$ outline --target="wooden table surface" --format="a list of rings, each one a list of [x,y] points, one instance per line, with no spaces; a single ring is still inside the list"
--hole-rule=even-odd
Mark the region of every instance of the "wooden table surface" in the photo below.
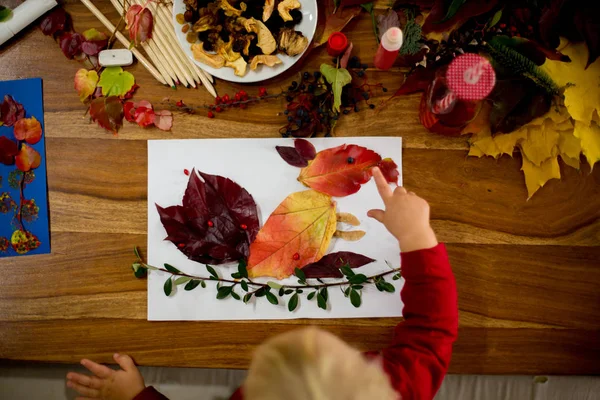
[[[107,363],[115,351],[131,354],[141,365],[247,368],[254,347],[267,338],[302,325],[315,324],[334,333],[361,349],[377,349],[389,343],[397,319],[323,320],[224,322],[146,322],[146,282],[132,277],[133,246],[146,247],[147,139],[184,138],[276,137],[283,122],[283,100],[276,100],[241,111],[225,112],[210,120],[204,115],[176,114],[172,133],[143,128],[127,123],[117,136],[106,132],[89,121],[72,85],[79,63],[65,59],[58,45],[32,25],[0,50],[0,80],[43,77],[52,253],[48,255],[0,259],[0,359],[75,362],[84,357]],[[450,369],[451,373],[528,374],[600,374],[600,168],[564,169],[562,181],[553,180],[528,202],[518,154],[498,160],[467,158],[467,138],[449,138],[428,133],[418,122],[418,95],[398,98],[384,108],[368,110],[342,118],[336,130],[336,136],[402,136],[404,140],[404,185],[430,201],[434,228],[447,246],[459,289],[460,329]],[[130,68],[140,86],[135,98],[151,100],[157,108],[164,97],[199,105],[212,100],[204,89],[171,89],[160,85],[139,65]],[[348,26],[347,33],[364,62],[370,62],[376,49],[368,15],[363,15]],[[264,85],[270,90],[286,86],[303,70],[313,71],[330,59],[323,48],[313,51],[302,64]],[[65,1],[77,31],[103,27],[79,1]],[[369,79],[395,90],[404,80],[400,71],[368,71]],[[218,80],[217,91],[230,94],[243,88],[253,94],[259,86],[232,85]],[[119,18],[107,0],[94,2],[115,23]]]

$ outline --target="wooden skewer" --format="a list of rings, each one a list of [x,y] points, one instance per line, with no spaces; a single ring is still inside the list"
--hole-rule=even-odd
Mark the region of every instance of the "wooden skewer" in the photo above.
[[[163,57],[161,53],[156,51],[153,47],[145,42],[141,43],[142,47],[148,55],[152,60],[156,67],[171,87],[176,87],[177,81],[178,79],[176,75],[171,69],[167,62]],[[122,15],[123,13],[123,8],[119,1],[120,0],[111,0],[111,2],[119,14]]]
[[[165,39],[166,35],[159,24],[155,23],[153,27],[152,35],[152,39],[149,39],[149,42],[154,42],[158,45],[157,47],[163,54],[168,61],[182,83],[186,86],[191,86],[195,88],[196,84],[191,76],[187,72],[185,68],[180,63],[171,47]],[[141,0],[129,0],[133,4],[144,6],[145,2]],[[156,22],[157,13],[153,11],[153,16]],[[148,6],[153,5],[150,2]],[[149,8],[151,12],[153,8]]]
[[[142,65],[161,83],[166,85],[168,83],[166,81],[157,69],[136,49],[132,47],[131,51]],[[111,32],[115,31],[115,26],[92,4],[90,0],[80,0],[99,20],[107,29]],[[116,31],[115,35],[120,42],[128,49],[131,43],[118,31]]]
[[[179,44],[179,41],[175,34],[174,27],[172,20],[172,4],[164,4],[164,7],[158,7],[162,14],[163,18],[165,18],[170,28],[172,38],[180,51],[188,61],[192,67],[196,70],[200,77],[204,76],[210,83],[214,83],[214,79],[212,75],[196,65],[183,51],[183,50]]]

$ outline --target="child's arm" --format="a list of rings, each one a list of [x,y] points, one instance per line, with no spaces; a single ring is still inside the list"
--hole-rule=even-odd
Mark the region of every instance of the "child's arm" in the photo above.
[[[402,251],[402,274],[405,279],[405,284],[401,294],[404,305],[403,313],[405,320],[396,326],[393,344],[382,352],[384,368],[390,376],[393,386],[401,395],[403,400],[422,399],[432,399],[439,388],[448,368],[452,351],[452,344],[456,340],[458,328],[458,312],[456,286],[444,245],[438,243],[429,224],[429,207],[426,201],[400,187],[393,192],[379,171],[375,169],[373,173],[386,208],[385,210],[371,210],[368,215],[383,223],[398,240]]]

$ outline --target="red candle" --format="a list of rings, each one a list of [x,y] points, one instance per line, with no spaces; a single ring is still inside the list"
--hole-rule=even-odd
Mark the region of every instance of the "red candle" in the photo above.
[[[340,32],[335,32],[330,35],[327,44],[327,48],[328,54],[332,57],[337,57],[341,55],[346,49],[348,45],[348,41],[346,36]]]
[[[382,37],[381,42],[375,57],[374,62],[375,67],[382,70],[387,70],[391,68],[397,57],[403,42],[403,36],[402,32],[399,28],[393,27],[386,31]]]

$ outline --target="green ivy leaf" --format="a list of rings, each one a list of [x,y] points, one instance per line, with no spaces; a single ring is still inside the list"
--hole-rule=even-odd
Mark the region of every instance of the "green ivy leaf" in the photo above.
[[[188,282],[191,281],[192,278],[187,277],[183,276],[181,277],[177,277],[179,278],[175,279],[174,284],[177,286]]]
[[[321,289],[320,292],[319,292],[326,302],[328,299],[328,289],[325,287]]]
[[[312,300],[315,297],[316,293],[317,292],[312,292],[308,294],[307,298],[308,300]]]
[[[240,272],[234,272],[236,273],[232,273],[231,276],[234,279],[240,279],[242,278],[241,274],[238,273]]]
[[[298,294],[294,294],[290,299],[288,303],[288,309],[291,313],[292,312],[297,308],[298,304],[299,297]]]
[[[172,273],[173,273],[177,274],[181,272],[176,268],[169,264],[165,263],[164,266],[166,270]]]
[[[135,77],[130,73],[125,71],[120,67],[106,67],[100,76],[98,86],[102,88],[102,95],[106,97],[113,96],[118,96],[122,97],[130,91],[135,83]]]
[[[171,292],[172,294],[172,289],[173,287],[171,278],[169,277],[165,283],[163,287],[164,292],[166,296],[170,296]]]
[[[249,302],[253,295],[252,293],[248,293],[243,297],[243,301],[246,305]]]
[[[231,295],[234,299],[239,301],[240,300],[241,300],[240,296],[234,291],[232,289],[231,294]]]
[[[258,297],[262,297],[266,295],[268,291],[267,292],[267,287],[263,287],[256,291],[255,296]]]
[[[224,299],[231,295],[232,291],[232,287],[230,286],[223,286],[218,289],[216,298],[219,299]]]
[[[341,267],[340,270],[346,277],[351,277],[355,275],[354,271],[352,271],[352,269],[347,265],[345,265]]]
[[[284,294],[287,295],[291,294],[292,292],[293,294],[293,290],[291,289],[286,289],[285,291],[284,289]],[[300,291],[299,293],[301,293]]]
[[[244,280],[242,280],[240,284],[241,284],[242,289],[247,292],[249,291],[249,288],[247,282]]]
[[[359,293],[355,290],[351,290],[350,293],[350,300],[353,306],[357,308],[360,307],[361,303],[361,297]]]
[[[139,261],[140,260],[142,259],[137,246],[134,246],[134,253]]]
[[[353,276],[348,278],[349,283],[353,285],[359,285],[365,283],[368,279],[366,275],[362,274],[357,274]]]
[[[278,304],[278,300],[276,296],[273,294],[269,292],[266,292],[266,295],[267,299],[271,304],[276,305]]]
[[[238,264],[238,273],[244,278],[248,278],[247,265],[247,263],[245,259],[241,259]]]
[[[325,298],[319,293],[317,294],[317,299],[318,307],[325,310],[327,309],[327,302]]]
[[[382,284],[384,291],[388,292],[389,293],[393,293],[395,292],[395,288],[391,283],[387,282],[383,282]]]
[[[219,277],[214,268],[209,265],[206,265],[207,270],[211,276],[215,279],[219,279]]]
[[[268,281],[267,284],[267,285],[273,289],[278,290],[276,289],[281,289],[283,287],[282,285],[272,281]]]
[[[295,268],[294,273],[295,276],[299,278],[299,280],[304,281],[306,280],[305,274],[301,269],[297,268]]]
[[[343,87],[351,83],[352,79],[350,74],[347,69],[343,68],[336,68],[331,66],[327,64],[321,64],[320,71],[325,78],[332,87],[333,95],[334,93],[334,101],[333,105],[332,110],[339,113],[341,105],[342,104],[341,99],[342,91]]]
[[[184,289],[185,291],[189,291],[193,290],[203,281],[197,280],[191,280],[185,285]]]

